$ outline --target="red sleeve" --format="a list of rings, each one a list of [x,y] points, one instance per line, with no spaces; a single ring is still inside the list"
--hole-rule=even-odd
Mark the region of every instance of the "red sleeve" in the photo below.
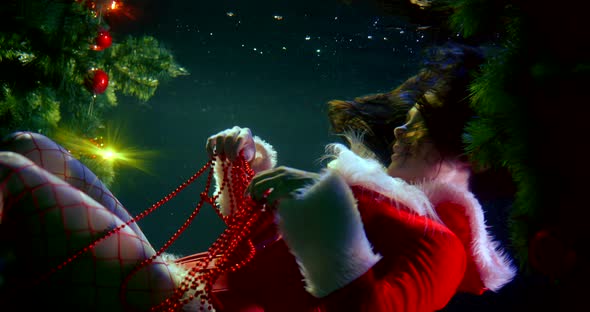
[[[435,311],[443,308],[455,293],[463,277],[466,266],[466,254],[461,242],[450,230],[438,223],[392,205],[391,200],[369,190],[358,188],[353,188],[365,227],[365,231],[375,250],[383,256],[382,260],[366,273],[349,285],[325,298],[322,303],[326,311],[340,311],[344,310],[381,312],[382,311]]]
[[[445,202],[437,205],[436,209],[437,213],[446,226],[460,239],[466,254],[466,259],[467,263],[466,268],[466,272],[462,281],[459,287],[459,291],[480,295],[486,290],[486,288],[482,280],[478,271],[472,251],[473,236],[471,232],[471,227],[464,207],[460,205],[449,202]]]

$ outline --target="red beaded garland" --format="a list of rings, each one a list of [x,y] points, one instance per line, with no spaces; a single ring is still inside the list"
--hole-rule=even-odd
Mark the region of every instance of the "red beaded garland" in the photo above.
[[[178,311],[178,301],[183,305],[200,296],[201,309],[210,298],[209,293],[218,277],[228,271],[234,271],[245,265],[254,257],[255,247],[248,238],[253,223],[261,216],[261,209],[256,209],[257,205],[250,197],[244,197],[244,191],[254,174],[247,162],[241,158],[232,164],[224,163],[222,167],[224,174],[220,192],[227,188],[230,198],[230,208],[232,213],[228,217],[222,216],[228,227],[211,246],[208,251],[208,255],[193,267],[181,285],[172,296],[160,304],[152,308],[152,311]],[[248,243],[248,255],[238,260],[232,258],[242,242]],[[186,299],[181,299],[189,289],[196,290],[199,285],[204,285],[204,291],[197,291]],[[215,259],[214,265],[211,269],[211,262]],[[210,303],[206,309],[212,310]],[[232,177],[230,181],[228,174]]]
[[[208,162],[192,176],[173,191],[144,211],[125,223],[118,226],[68,258],[33,283],[39,283],[58,271],[111,236],[120,231],[127,226],[142,219],[177,195],[209,169],[204,191],[200,195],[200,199],[190,216],[161,248],[150,258],[140,262],[125,279],[121,287],[120,296],[121,302],[125,303],[126,287],[132,276],[144,267],[151,263],[176,241],[181,234],[185,231],[200,211],[204,203],[210,204],[228,227],[210,247],[206,257],[202,258],[188,273],[186,277],[175,291],[173,295],[151,309],[153,311],[180,311],[184,305],[195,299],[200,300],[202,308],[207,304],[207,310],[212,310],[209,293],[217,279],[224,273],[236,271],[245,265],[254,257],[256,249],[249,237],[252,231],[253,226],[264,212],[254,200],[244,195],[246,188],[255,174],[242,156],[232,163],[226,162],[222,163],[223,175],[223,180],[218,193],[209,196],[213,174],[214,160]],[[227,189],[229,195],[231,213],[227,216],[222,215],[215,203],[221,192]],[[244,244],[247,249],[247,255],[237,255],[237,249]],[[189,289],[194,292],[184,298]],[[197,290],[200,285],[204,285],[203,290]]]

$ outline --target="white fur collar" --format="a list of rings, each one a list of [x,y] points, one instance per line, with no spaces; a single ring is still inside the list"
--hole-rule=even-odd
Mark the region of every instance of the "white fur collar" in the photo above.
[[[494,241],[493,237],[487,230],[483,209],[474,194],[462,187],[452,184],[435,181],[419,184],[420,189],[427,195],[434,207],[442,203],[452,203],[460,205],[465,209],[464,213],[467,217],[471,226],[470,230],[473,239],[471,243],[471,251],[479,271],[480,277],[487,288],[493,291],[497,291],[514,278],[516,271],[510,260],[501,249],[498,242]]]
[[[473,194],[463,187],[446,182],[434,181],[417,185],[411,185],[400,179],[391,177],[386,172],[385,168],[375,160],[362,158],[355,154],[342,144],[333,144],[329,146],[330,152],[336,158],[328,164],[329,168],[339,172],[350,186],[359,185],[377,192],[396,202],[401,203],[413,211],[421,215],[425,215],[435,220],[440,221],[434,207],[444,202],[452,202],[465,208],[465,214],[469,220],[473,240],[471,244],[471,251],[474,257],[480,276],[486,288],[496,291],[514,278],[516,271],[508,257],[500,250],[499,245],[487,231],[482,207]]]
[[[379,193],[395,202],[396,204],[400,203],[404,206],[420,215],[428,216],[438,221],[438,216],[437,216],[432,205],[429,200],[421,190],[399,178],[394,178],[388,175],[385,168],[376,160],[363,158],[357,155],[341,144],[332,144],[328,146],[328,153],[335,157],[328,165],[329,168],[338,172],[350,186],[358,185]]]

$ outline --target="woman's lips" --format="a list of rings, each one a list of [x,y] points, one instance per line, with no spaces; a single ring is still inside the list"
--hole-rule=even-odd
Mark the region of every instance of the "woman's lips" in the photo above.
[[[395,145],[394,143],[393,150],[394,154],[403,154],[407,152],[407,148],[406,148],[401,145],[396,143]]]
[[[393,153],[392,158],[396,157],[395,158],[404,156],[404,157],[408,155],[409,153],[408,148],[399,144],[394,144],[393,149]]]

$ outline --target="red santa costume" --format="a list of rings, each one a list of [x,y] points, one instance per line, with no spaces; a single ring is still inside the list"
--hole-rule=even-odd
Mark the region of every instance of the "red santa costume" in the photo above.
[[[481,207],[471,193],[457,186],[438,180],[415,186],[387,175],[379,163],[359,157],[341,145],[334,145],[335,157],[316,184],[299,190],[294,199],[281,201],[275,219],[254,239],[260,248],[253,260],[240,270],[223,277],[213,294],[215,307],[219,311],[429,311],[441,309],[457,291],[480,293],[487,289],[495,292],[514,277],[514,270],[487,232]],[[10,264],[19,274],[5,275],[26,282],[51,268],[65,257],[63,252],[85,246],[94,240],[95,235],[122,224],[130,217],[110,192],[85,168],[54,142],[38,134],[20,133],[10,144],[11,149],[20,153],[0,152],[0,221],[5,235],[0,235],[4,247],[13,247],[18,261]],[[123,281],[111,273],[126,270],[156,253],[139,228],[132,225],[105,239],[89,256],[79,258],[51,279],[51,287],[41,283],[36,299],[47,293],[46,301],[27,302],[28,306],[36,303],[45,306],[85,307],[108,311],[122,310],[119,294]],[[125,288],[139,310],[147,310],[168,296],[195,259],[190,256],[177,260],[172,266],[168,257],[159,257],[143,270],[137,273]],[[257,153],[251,167],[257,172],[276,165],[276,154],[270,145],[257,138]],[[185,310],[198,309],[200,301],[197,297]],[[31,231],[35,224],[57,225]],[[228,209],[226,198],[219,197],[221,208]],[[268,233],[279,233],[278,239],[268,241]],[[216,179],[222,179],[219,161]],[[52,252],[39,256],[39,250]],[[47,244],[61,248],[47,249]],[[15,293],[25,298],[29,293]]]
[[[516,271],[486,229],[483,211],[475,196],[463,187],[438,180],[412,186],[400,179],[390,177],[378,162],[359,157],[343,145],[335,144],[333,148],[335,157],[328,165],[317,183],[299,190],[294,199],[282,200],[278,207],[275,221],[279,235],[277,240],[270,243],[259,240],[261,247],[252,261],[243,268],[224,277],[214,293],[215,306],[218,311],[373,311],[433,311],[442,309],[457,292],[482,293],[487,290],[496,291],[512,280]],[[270,145],[255,136],[257,153],[252,165],[256,172],[274,167],[276,163],[276,153]],[[194,263],[194,256],[176,260],[181,267],[190,268]],[[218,202],[228,215],[226,194],[221,195]],[[222,176],[219,166],[216,171],[218,186]]]

